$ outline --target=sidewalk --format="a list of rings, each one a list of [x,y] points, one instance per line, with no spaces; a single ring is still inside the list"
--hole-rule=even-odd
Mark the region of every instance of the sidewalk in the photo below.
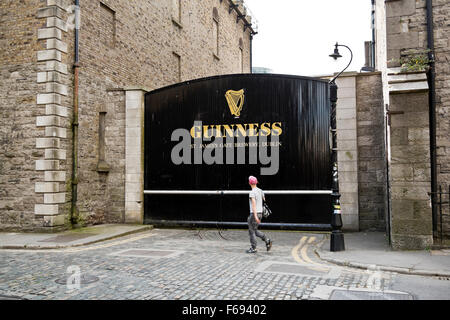
[[[54,249],[87,245],[127,235],[152,229],[152,226],[140,225],[103,224],[65,231],[57,233],[24,233],[0,232],[0,249]]]
[[[330,244],[329,237],[320,247],[316,247],[315,252],[321,259],[331,263],[343,266],[354,267],[364,269],[389,271],[406,274],[429,276],[435,276],[450,277],[450,250],[446,249],[440,250],[400,251],[394,251],[389,247],[387,238],[384,233],[376,232],[358,232],[356,233],[345,233],[345,251],[337,252],[330,252]]]

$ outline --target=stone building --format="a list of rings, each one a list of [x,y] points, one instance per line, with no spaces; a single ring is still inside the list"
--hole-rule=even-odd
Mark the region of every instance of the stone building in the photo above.
[[[373,0],[375,47],[374,48],[375,66],[381,73],[383,92],[384,113],[386,117],[387,147],[387,186],[389,195],[387,199],[387,223],[393,248],[426,248],[436,243],[437,237],[450,235],[448,205],[444,207],[443,225],[441,230],[437,198],[430,196],[441,186],[445,191],[449,191],[450,165],[450,70],[449,66],[450,54],[450,3],[446,0]]]
[[[448,193],[442,195],[443,202],[448,201],[450,152],[450,124],[449,120],[450,104],[450,42],[450,3],[445,0],[373,0],[373,40],[366,44],[366,64],[362,70],[371,72],[346,72],[336,80],[338,87],[337,117],[338,157],[343,228],[348,231],[369,230],[386,231],[393,249],[424,249],[440,243],[441,238],[448,238],[450,234],[450,215],[448,203],[439,208],[437,196],[432,200],[433,192],[439,191],[439,186]],[[440,213],[442,208],[442,227]]]
[[[256,28],[242,1],[216,0],[31,0],[25,1],[5,0],[0,3],[0,162],[0,228],[4,230],[56,230],[69,227],[71,223],[88,224],[138,221],[143,201],[135,193],[141,186],[136,159],[141,155],[141,146],[136,144],[134,137],[141,135],[140,101],[146,91],[183,81],[207,76],[235,73],[249,73],[251,69],[251,40]]]

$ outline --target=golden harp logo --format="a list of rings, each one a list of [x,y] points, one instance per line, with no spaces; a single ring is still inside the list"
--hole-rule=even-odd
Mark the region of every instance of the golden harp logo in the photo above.
[[[228,90],[225,94],[226,99],[230,110],[231,114],[235,116],[235,118],[239,118],[244,102],[244,89],[237,91],[232,90]]]

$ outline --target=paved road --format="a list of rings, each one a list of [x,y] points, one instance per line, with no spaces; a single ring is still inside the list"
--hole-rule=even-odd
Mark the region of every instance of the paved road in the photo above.
[[[267,235],[275,241],[271,252],[266,252],[262,242],[257,254],[246,254],[245,250],[249,247],[248,234],[246,230],[228,230],[219,232],[215,230],[154,229],[148,231],[85,247],[53,250],[0,250],[0,299],[93,299],[147,299],[170,300],[180,299],[207,300],[211,299],[228,300],[247,300],[348,299],[450,299],[450,280],[415,276],[407,276],[375,270],[359,270],[327,264],[314,255],[313,247],[327,240],[324,234],[280,231],[266,231]]]

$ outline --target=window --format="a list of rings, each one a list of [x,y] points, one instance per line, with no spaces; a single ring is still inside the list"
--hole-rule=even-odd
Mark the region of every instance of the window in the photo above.
[[[219,56],[219,17],[217,8],[214,8],[213,11],[213,53],[216,58],[220,57]]]
[[[241,37],[239,40],[239,72],[244,73],[244,62],[243,64],[244,58],[243,45],[243,41]]]
[[[99,138],[98,145],[98,156],[97,171],[100,172],[109,172],[109,166],[106,161],[105,156],[105,148],[106,144],[105,133],[106,126],[105,122],[106,112],[103,111],[99,113],[99,125],[98,134]]]
[[[175,77],[174,81],[177,82],[181,82],[181,57],[178,53],[174,52],[173,53],[173,66]]]

